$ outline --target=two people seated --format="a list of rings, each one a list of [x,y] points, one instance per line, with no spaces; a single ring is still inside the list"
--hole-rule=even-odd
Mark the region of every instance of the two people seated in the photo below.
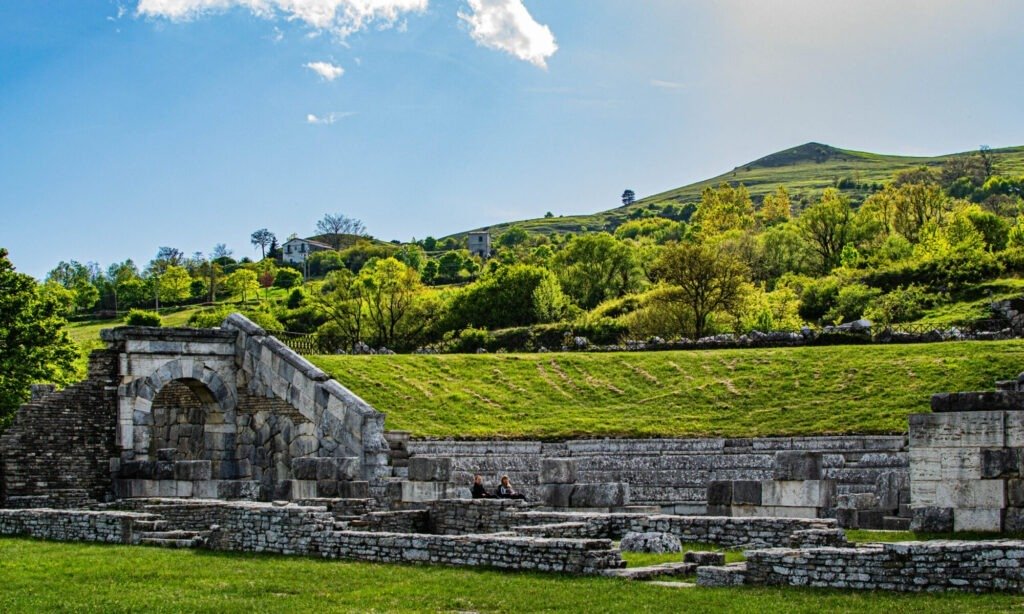
[[[476,473],[471,491],[473,499],[488,498],[514,499],[525,500],[525,496],[521,493],[515,491],[511,484],[507,475],[501,477],[500,484],[496,493],[494,494],[489,493],[484,486],[482,475]]]

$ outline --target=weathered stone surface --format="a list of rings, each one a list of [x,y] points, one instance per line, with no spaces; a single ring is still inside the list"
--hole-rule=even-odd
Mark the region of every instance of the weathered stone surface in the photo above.
[[[729,481],[713,481],[709,483],[707,493],[707,502],[709,506],[728,506],[732,504],[733,500],[733,482]]]
[[[570,503],[571,507],[593,508],[616,507],[628,505],[630,501],[630,494],[629,485],[624,483],[604,483],[600,484],[575,484],[571,496]]]
[[[449,480],[451,472],[451,459],[445,458],[414,456],[409,459],[409,479],[414,481],[429,482],[445,482]]]
[[[940,533],[953,531],[954,523],[954,510],[951,508],[927,507],[916,507],[912,509],[913,517],[911,524],[911,530],[919,532],[923,532]]]
[[[762,505],[762,486],[761,481],[749,480],[739,480],[733,482],[732,493],[732,499],[734,504],[749,505]]]
[[[629,532],[623,536],[619,546],[622,551],[654,553],[680,552],[682,548],[679,538],[669,533],[657,532]]]
[[[980,411],[967,413],[912,414],[909,419],[911,448],[959,448],[1002,447],[1005,441],[1004,411]]]
[[[954,510],[954,524],[953,531],[958,532],[1000,532],[1003,528],[1003,508],[958,508]]]
[[[190,461],[181,460],[174,463],[174,478],[178,480],[188,481],[209,480],[212,478],[212,463],[206,460]]]
[[[541,460],[539,480],[541,484],[571,484],[577,482],[578,460],[570,458],[545,458]]]
[[[784,451],[775,452],[774,461],[773,476],[775,480],[793,481],[798,480],[819,480],[822,476],[822,459],[820,453],[803,451]]]

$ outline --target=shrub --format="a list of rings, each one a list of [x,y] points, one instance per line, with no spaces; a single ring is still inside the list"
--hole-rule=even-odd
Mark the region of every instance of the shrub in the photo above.
[[[282,268],[277,271],[273,285],[276,287],[287,289],[301,284],[302,280],[302,273],[296,270],[288,268]]]
[[[142,326],[159,327],[163,324],[161,317],[158,313],[139,309],[131,309],[124,320],[126,324],[133,326]]]
[[[880,290],[872,288],[860,283],[854,283],[841,288],[836,296],[835,303],[826,315],[826,319],[839,323],[853,321],[861,318],[871,302],[881,294]]]
[[[921,286],[912,285],[905,288],[899,288],[873,299],[865,312],[865,317],[873,321],[886,325],[913,321],[922,317],[924,311],[932,302],[929,296]]]
[[[458,352],[472,353],[481,348],[487,349],[493,339],[488,330],[470,327],[465,329],[460,332],[453,349]]]
[[[289,295],[287,302],[287,307],[290,309],[296,309],[302,306],[305,299],[305,294],[301,288],[294,288]]]

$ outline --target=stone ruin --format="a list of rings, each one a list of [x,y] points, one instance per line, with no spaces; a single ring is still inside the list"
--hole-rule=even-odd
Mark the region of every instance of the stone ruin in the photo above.
[[[782,584],[899,590],[1023,590],[1024,541],[849,546],[840,527],[892,529],[1018,531],[1024,524],[1024,381],[1002,382],[997,392],[935,395],[932,413],[911,417],[909,445],[906,437],[811,437],[475,442],[412,440],[408,433],[384,431],[384,415],[244,317],[234,314],[215,330],[121,327],[101,333],[108,347],[91,354],[87,380],[58,391],[40,384],[0,442],[0,532],[45,538],[295,554],[385,562],[414,562],[621,576],[634,579],[696,573],[701,585]],[[746,563],[726,565],[720,554],[687,553],[683,562],[626,570],[616,540],[644,549],[674,548],[692,541],[748,550]],[[472,473],[482,472],[492,486],[506,472],[530,501],[468,500]],[[947,562],[946,574],[928,571],[937,556]]]

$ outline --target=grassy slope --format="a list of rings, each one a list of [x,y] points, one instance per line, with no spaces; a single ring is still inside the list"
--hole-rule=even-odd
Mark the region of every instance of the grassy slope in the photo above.
[[[0,537],[0,612],[96,611],[199,612],[305,611],[310,612],[476,611],[499,612],[554,611],[624,612],[662,611],[799,612],[958,612],[1005,611],[1020,607],[1024,599],[1018,595],[930,594],[918,595],[777,588],[677,589],[607,578],[584,578],[433,567],[353,563],[300,558],[134,547],[40,542]]]
[[[813,142],[779,152],[741,166],[715,177],[646,197],[627,207],[621,207],[593,214],[551,218],[543,218],[498,224],[488,227],[495,236],[516,223],[536,233],[579,231],[583,227],[589,230],[605,229],[611,221],[650,204],[676,201],[682,203],[699,202],[701,193],[704,188],[726,182],[745,185],[756,200],[773,191],[780,185],[786,186],[793,198],[816,194],[825,188],[834,186],[837,180],[844,177],[854,178],[858,183],[886,182],[897,172],[923,166],[938,168],[951,156],[974,154],[974,152],[933,157],[915,157],[884,155],[839,149]],[[994,150],[997,173],[1016,175],[1024,173],[1024,146]],[[858,201],[866,195],[860,189],[845,192]],[[464,232],[452,236],[462,237]]]
[[[904,433],[908,414],[928,410],[930,394],[943,391],[991,389],[995,380],[1016,376],[1024,362],[1024,340],[1000,342],[966,342],[894,346],[848,346],[648,353],[481,355],[318,356],[311,359],[387,415],[387,428],[408,430],[419,437],[454,437],[561,438],[579,436],[742,436]]]

